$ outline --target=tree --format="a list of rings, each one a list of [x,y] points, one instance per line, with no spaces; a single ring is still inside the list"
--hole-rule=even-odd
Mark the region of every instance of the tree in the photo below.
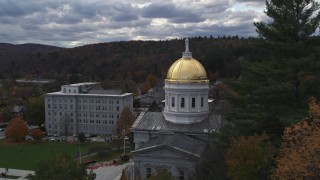
[[[319,25],[320,17],[320,12],[316,12],[320,9],[319,3],[314,0],[266,0],[266,15],[270,17],[272,21],[267,23],[263,22],[255,22],[256,30],[260,37],[273,40],[284,41],[297,41],[302,40],[308,37],[313,34]]]
[[[125,169],[123,169],[122,172],[120,179],[121,180],[127,180],[125,173]]]
[[[157,77],[152,74],[149,74],[147,77],[146,81],[150,82],[151,88],[155,87],[156,86],[158,82],[157,81]]]
[[[227,174],[230,179],[248,179],[252,180],[256,179],[260,179],[260,175],[265,176],[264,171],[270,164],[272,159],[273,153],[273,148],[269,140],[269,137],[265,134],[260,135],[255,135],[247,137],[242,136],[230,139],[230,143],[229,147],[226,152],[225,160],[227,167]]]
[[[12,119],[8,124],[7,128],[5,130],[5,134],[6,138],[7,138],[13,141],[21,141],[25,139],[26,135],[27,135],[29,130],[28,129],[27,123],[19,117],[15,117],[17,118]]]
[[[70,132],[70,128],[72,127],[71,122],[71,117],[67,115],[62,117],[61,116],[61,121],[63,133],[65,136],[65,141],[67,141],[67,138]]]
[[[92,172],[92,171],[88,173],[85,166],[73,160],[69,157],[65,155],[58,155],[52,160],[48,162],[40,162],[35,170],[35,175],[31,176],[30,179],[32,180],[53,179],[78,179],[80,180],[85,179],[90,180],[94,180],[96,176],[96,174]]]
[[[166,169],[159,166],[157,168],[156,166],[156,171],[147,179],[150,180],[173,180],[175,179],[170,172],[171,171],[169,171]]]
[[[149,108],[149,111],[154,112],[160,112],[161,110],[161,108],[160,108],[155,100],[153,100],[152,103]]]
[[[203,180],[210,180],[214,179],[215,180],[223,180],[227,179],[226,174],[226,167],[224,159],[225,155],[225,149],[223,145],[222,145],[218,142],[214,142],[213,144],[206,148],[204,152],[202,153],[200,161],[197,163],[196,167],[196,171],[194,179]]]
[[[319,151],[320,147],[320,143],[319,139],[320,135],[319,118],[320,107],[318,103],[315,98],[312,98],[310,103],[309,114],[309,118],[305,119],[298,123],[285,128],[282,139],[282,142],[279,155],[276,160],[276,167],[273,175],[275,179],[320,179],[320,166],[319,162],[320,156]]]
[[[149,81],[144,81],[144,82],[140,84],[140,90],[142,95],[146,94],[146,92],[147,94],[150,88],[151,90],[151,85]]]
[[[82,132],[81,131],[78,135],[78,140],[81,142],[85,142],[86,138],[84,133]]]
[[[44,100],[43,96],[39,96],[41,97],[32,97],[28,99],[27,108],[26,117],[28,124],[32,125],[36,125],[40,127],[43,123],[44,124],[45,117],[45,113]]]
[[[241,61],[243,67],[243,71],[241,76],[235,80],[226,82],[227,97],[232,107],[227,115],[227,119],[231,121],[234,126],[229,127],[229,133],[236,136],[243,135],[247,136],[256,133],[260,134],[264,132],[271,138],[273,143],[278,143],[283,132],[284,127],[289,125],[304,117],[308,109],[308,98],[311,96],[316,96],[320,95],[319,86],[320,81],[318,68],[320,68],[317,58],[312,54],[317,50],[310,46],[307,49],[299,46],[289,48],[289,45],[276,45],[274,42],[273,46],[281,51],[281,53],[276,50],[269,51],[275,56],[266,60],[262,60],[255,62]],[[315,51],[313,53],[309,50]]]
[[[33,139],[37,140],[41,140],[44,136],[43,132],[39,129],[37,129],[39,128],[35,129],[31,131],[31,136],[32,134]]]
[[[135,120],[134,116],[131,110],[128,106],[127,106],[123,108],[121,112],[120,116],[117,122],[117,127],[120,133],[121,132],[122,132],[124,136],[130,132],[130,129]]]
[[[137,85],[136,84],[133,80],[129,80],[126,85],[126,90],[129,92],[133,93],[133,96],[137,96],[138,94]]]

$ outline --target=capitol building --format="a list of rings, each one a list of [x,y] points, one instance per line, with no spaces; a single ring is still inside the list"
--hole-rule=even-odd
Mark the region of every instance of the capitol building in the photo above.
[[[135,149],[132,153],[136,175],[143,179],[148,177],[155,172],[157,167],[165,168],[174,176],[180,179],[193,179],[195,165],[200,158],[203,151],[208,144],[209,133],[218,131],[221,125],[222,117],[211,112],[212,100],[208,100],[209,85],[209,81],[205,70],[201,63],[192,57],[192,54],[189,49],[189,42],[186,38],[185,45],[185,52],[182,53],[182,57],[174,62],[169,69],[167,75],[164,88],[165,92],[165,104],[163,112],[142,112],[133,125],[132,130],[134,137]]]

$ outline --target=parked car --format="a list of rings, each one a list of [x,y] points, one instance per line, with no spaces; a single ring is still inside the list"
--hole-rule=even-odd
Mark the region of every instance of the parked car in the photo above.
[[[29,135],[27,135],[26,138],[26,140],[33,140],[33,137]]]

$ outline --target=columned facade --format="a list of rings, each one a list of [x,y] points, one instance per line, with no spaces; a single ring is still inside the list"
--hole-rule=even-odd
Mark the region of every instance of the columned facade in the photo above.
[[[209,85],[207,82],[199,83],[185,83],[165,82],[165,88],[164,86],[165,94],[165,107],[163,113],[166,120],[174,123],[183,124],[190,124],[196,122],[202,121],[206,116],[207,118],[209,110],[208,103],[208,95]]]

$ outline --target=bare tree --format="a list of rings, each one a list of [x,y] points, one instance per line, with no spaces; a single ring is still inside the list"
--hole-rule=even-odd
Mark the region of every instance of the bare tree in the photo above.
[[[64,134],[65,136],[65,141],[67,141],[67,137],[71,130],[70,131],[70,127],[71,119],[69,115],[65,115],[67,116],[63,116],[61,119],[63,136]]]

